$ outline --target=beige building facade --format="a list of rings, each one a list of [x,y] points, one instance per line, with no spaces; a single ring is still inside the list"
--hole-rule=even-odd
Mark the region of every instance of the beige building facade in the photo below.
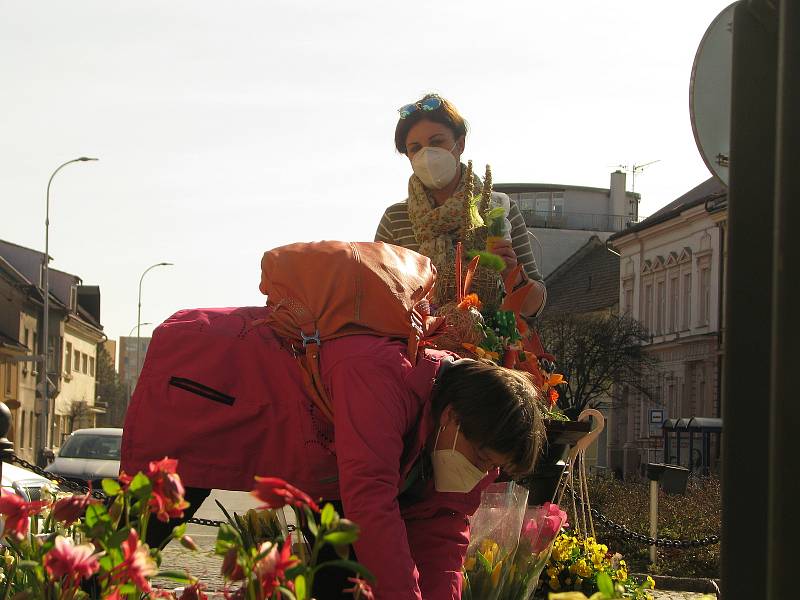
[[[722,329],[727,199],[724,187],[713,179],[709,179],[640,223],[611,237],[608,242],[620,253],[619,305],[621,311],[639,320],[651,332],[647,351],[658,359],[658,375],[648,383],[649,395],[623,390],[622,399],[613,409],[612,428],[609,432],[609,461],[612,468],[627,475],[638,473],[643,463],[668,461],[694,467],[705,462],[715,467],[719,457],[719,439],[712,440],[708,448],[699,443],[689,448],[688,436],[684,436],[680,449],[670,446],[664,452],[663,420],[697,417],[720,418],[721,378],[724,342]]]

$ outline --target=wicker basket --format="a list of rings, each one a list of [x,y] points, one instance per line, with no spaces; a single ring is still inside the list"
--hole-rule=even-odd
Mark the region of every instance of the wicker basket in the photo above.
[[[504,294],[504,287],[501,274],[494,270],[479,265],[474,274],[468,293],[476,293],[483,304],[483,311],[494,312],[500,308]],[[433,301],[436,306],[442,307],[456,298],[455,274],[455,248],[448,250],[445,265],[437,265],[437,279],[433,294]],[[486,227],[481,227],[470,232],[469,239],[465,241],[465,247],[469,249],[485,248],[486,238]],[[465,272],[469,260],[463,260],[462,272]]]
[[[482,328],[483,318],[481,314],[476,308],[460,309],[454,301],[441,306],[436,315],[445,317],[445,332],[435,338],[435,346],[440,349],[454,352],[463,357],[474,357],[464,346],[465,343],[477,346],[485,339]]]

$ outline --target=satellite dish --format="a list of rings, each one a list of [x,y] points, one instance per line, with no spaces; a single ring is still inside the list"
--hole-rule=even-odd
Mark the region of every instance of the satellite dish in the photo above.
[[[712,21],[699,45],[693,65],[690,81],[690,116],[694,137],[700,153],[709,171],[724,184],[728,186],[729,172],[731,95],[733,26],[734,10],[738,2],[734,2],[726,8]]]

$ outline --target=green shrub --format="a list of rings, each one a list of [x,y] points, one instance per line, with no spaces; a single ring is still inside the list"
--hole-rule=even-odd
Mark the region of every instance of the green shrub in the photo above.
[[[721,535],[721,487],[719,479],[714,477],[694,477],[689,480],[685,495],[668,495],[659,490],[658,519],[658,536],[684,540],[698,539],[713,535]],[[639,542],[628,540],[621,534],[595,521],[595,527],[598,539],[613,551],[621,552],[625,557],[632,571],[683,577],[719,578],[720,564],[720,543],[694,548],[670,548],[658,547],[658,559],[654,568],[649,565],[649,547]],[[593,477],[589,482],[591,505],[609,518],[636,532],[649,535],[649,481],[621,481],[609,478]]]

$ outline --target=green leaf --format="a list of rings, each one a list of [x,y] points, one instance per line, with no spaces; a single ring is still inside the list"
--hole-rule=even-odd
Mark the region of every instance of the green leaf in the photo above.
[[[325,528],[330,528],[334,523],[338,516],[332,504],[328,503],[323,507],[320,518],[321,525]]]
[[[323,536],[323,540],[328,543],[336,545],[344,545],[352,543],[358,539],[359,533],[357,530],[351,530],[347,531],[335,531],[327,533]]]
[[[125,595],[132,594],[136,593],[138,596],[138,589],[135,584],[131,583],[124,583],[118,587],[120,594],[124,596]]]
[[[109,496],[115,496],[122,492],[121,487],[118,482],[112,479],[103,479],[101,483],[103,491]]]
[[[106,508],[101,504],[91,504],[86,508],[85,518],[85,522],[88,527],[93,529],[99,524],[111,523],[111,518]]]
[[[296,596],[287,588],[283,586],[280,586],[277,588],[283,597],[288,599],[289,600],[296,600]]]
[[[306,581],[304,575],[299,575],[294,579],[294,583],[295,595],[297,600],[305,600],[306,596]],[[326,506],[331,506],[330,504]]]
[[[307,519],[306,525],[310,532],[314,537],[318,537],[318,527],[313,515]]]
[[[364,579],[371,583],[375,583],[375,579],[373,575],[367,568],[360,564],[349,560],[336,560],[332,561],[327,561],[313,568],[315,572],[325,568],[337,567],[350,570],[359,575]]]
[[[110,548],[118,548],[128,537],[131,529],[126,527],[113,533],[108,540],[106,545]]]
[[[477,551],[476,554],[478,560],[478,564],[488,573],[491,573],[492,569],[492,565],[484,555],[479,551]]]
[[[219,555],[225,555],[231,547],[238,546],[242,543],[241,538],[236,530],[231,525],[224,523],[222,523],[219,528],[215,545],[215,553]]]
[[[609,598],[614,598],[614,587],[613,582],[611,578],[608,574],[604,572],[598,573],[596,581],[597,581],[598,590],[604,594]]]
[[[129,486],[129,491],[136,497],[140,499],[144,498],[150,495],[152,490],[152,486],[150,480],[143,473],[139,472],[134,477]]]
[[[113,528],[119,525],[124,509],[125,501],[124,495],[120,494],[115,498],[113,502],[108,509],[109,515],[112,521]]]
[[[183,537],[186,533],[187,523],[183,523],[173,528],[172,534],[175,539],[179,539]]]
[[[196,582],[196,579],[183,571],[171,570],[162,570],[157,573],[155,577],[161,578],[168,579],[175,582],[182,583],[190,585]]]

